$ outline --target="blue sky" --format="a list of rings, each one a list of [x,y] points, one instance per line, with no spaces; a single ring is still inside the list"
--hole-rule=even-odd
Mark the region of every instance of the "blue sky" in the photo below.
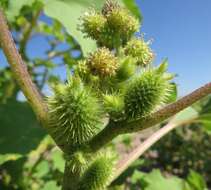
[[[157,56],[155,62],[159,63],[163,58],[168,57],[169,63],[169,71],[176,73],[179,75],[175,80],[179,86],[179,94],[183,95],[211,80],[211,0],[136,0],[141,9],[144,19],[141,31],[145,33],[146,38],[153,38],[153,42],[152,47],[156,53]]]
[[[159,64],[164,58],[168,58],[169,62],[169,71],[178,74],[178,77],[174,80],[178,85],[180,95],[184,95],[211,80],[211,0],[177,0],[173,1],[167,0],[137,0],[137,3],[141,10],[144,18],[143,25],[141,28],[141,32],[145,33],[145,39],[153,39],[152,48],[156,54],[155,64]],[[28,53],[32,56],[43,56],[43,52],[48,46],[47,42],[43,40],[39,35],[30,41]],[[7,63],[4,57],[0,52],[0,68]],[[64,68],[59,68],[62,70],[56,70],[57,74],[64,76]]]

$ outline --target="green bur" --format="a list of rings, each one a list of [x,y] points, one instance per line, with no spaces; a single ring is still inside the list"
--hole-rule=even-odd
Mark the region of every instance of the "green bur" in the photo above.
[[[59,85],[54,88],[54,95],[48,99],[49,110],[50,116],[49,114],[50,119],[49,130],[50,133],[58,144],[68,147],[75,146],[79,146],[83,144],[92,138],[96,134],[98,127],[101,123],[101,116],[100,106],[97,98],[93,94],[90,89],[84,86],[81,82],[74,79],[76,81],[71,81],[65,85]]]
[[[79,190],[104,190],[109,183],[112,177],[113,172],[113,168],[114,162],[113,164],[113,159],[105,156],[101,156],[95,160],[85,172],[80,182],[79,183]]]
[[[167,78],[164,76],[166,76],[162,70],[164,66],[161,64],[162,65],[158,68],[153,70],[147,70],[142,73],[142,74],[131,81],[126,90],[125,97],[125,113],[128,119],[134,119],[138,118],[143,117],[150,113],[158,106],[164,103],[169,94],[169,93],[171,89],[171,84],[167,81],[171,78]]]

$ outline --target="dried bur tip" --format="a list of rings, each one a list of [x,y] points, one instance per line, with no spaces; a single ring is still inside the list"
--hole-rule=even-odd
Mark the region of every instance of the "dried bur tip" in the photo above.
[[[112,11],[116,9],[120,9],[121,8],[118,3],[114,0],[106,0],[106,1],[102,9],[102,14],[105,16],[109,15]]]

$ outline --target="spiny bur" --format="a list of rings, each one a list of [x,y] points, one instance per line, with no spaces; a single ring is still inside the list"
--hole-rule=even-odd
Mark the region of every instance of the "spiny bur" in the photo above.
[[[140,76],[136,76],[129,84],[125,93],[125,112],[126,114],[128,119],[134,119],[146,116],[147,115],[153,111],[156,107],[164,103],[167,98],[169,94],[171,89],[171,84],[167,81],[171,79],[172,79],[172,74],[170,78],[166,78],[164,73],[160,71],[160,67],[164,67],[161,65],[159,68],[155,69],[148,69],[144,71],[143,72]]]
[[[114,1],[110,0],[106,0],[101,12],[97,12],[91,9],[81,17],[81,22],[80,29],[86,36],[95,40],[98,46],[97,50],[91,53],[77,64],[73,66],[73,72],[70,78],[66,84],[58,84],[53,88],[54,94],[48,98],[49,116],[49,123],[48,128],[49,132],[59,146],[64,148],[65,155],[67,155],[67,167],[73,175],[75,180],[73,184],[66,184],[69,179],[64,181],[68,188],[66,189],[83,190],[101,190],[106,189],[112,179],[112,175],[114,170],[114,158],[103,153],[99,155],[91,145],[100,128],[104,124],[109,128],[110,124],[115,127],[121,127],[120,123],[146,117],[167,101],[172,87],[169,81],[173,78],[173,75],[166,73],[167,67],[167,63],[165,62],[156,68],[151,64],[155,55],[149,46],[149,42],[145,42],[143,38],[136,38],[134,33],[139,30],[140,26],[139,21],[131,15],[129,11],[121,7]],[[99,135],[96,139],[104,141],[106,139],[98,139]]]
[[[107,155],[100,155],[102,156],[98,156],[98,158],[94,161],[93,162],[84,173],[79,184],[79,190],[104,190],[109,183],[112,178],[113,174],[114,162],[114,158],[106,156]]]
[[[57,85],[54,89],[54,95],[48,98],[49,111],[50,115],[49,116],[50,120],[48,129],[50,133],[58,144],[69,147],[74,146],[78,146],[88,141],[97,131],[97,129],[101,122],[101,110],[99,105],[98,100],[89,88],[83,85],[81,81],[77,79],[69,80],[67,84],[63,84]]]

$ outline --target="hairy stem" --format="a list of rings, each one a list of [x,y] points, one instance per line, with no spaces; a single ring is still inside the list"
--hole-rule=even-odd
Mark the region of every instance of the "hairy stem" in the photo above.
[[[173,116],[177,113],[188,107],[199,100],[210,94],[211,94],[211,83],[209,83],[199,88],[186,96],[175,102],[166,106],[144,118],[139,119],[131,122],[123,121],[116,123],[109,123],[106,128],[105,128],[91,140],[89,144],[92,151],[97,151],[102,147],[104,146],[114,138],[117,136],[121,134],[137,132],[142,130],[153,126],[160,123]]]
[[[6,20],[2,10],[0,8],[0,40],[1,46],[9,64],[10,64],[12,70],[15,78],[20,87],[28,101],[36,115],[38,119],[39,120],[45,125],[47,121],[47,106],[44,102],[42,97],[38,91],[35,85],[32,81],[31,77],[28,72],[27,68],[22,59],[15,46],[15,44],[6,22]]]

